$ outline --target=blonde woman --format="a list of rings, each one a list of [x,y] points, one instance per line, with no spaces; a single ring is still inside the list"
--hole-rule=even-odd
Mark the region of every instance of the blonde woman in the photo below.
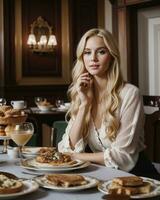
[[[65,133],[62,140],[58,146],[60,152],[71,152],[72,158],[96,163],[122,170],[137,172],[137,168],[136,168],[141,153],[145,149],[144,142],[143,128],[144,124],[143,106],[140,94],[138,88],[130,84],[124,82],[120,70],[120,57],[118,48],[111,33],[102,29],[91,29],[82,36],[77,48],[77,59],[72,72],[72,77],[73,81],[69,88],[68,93],[71,99],[71,106],[67,114],[70,119]],[[87,145],[88,145],[92,153],[84,153]],[[150,162],[149,171],[151,172],[155,171]]]

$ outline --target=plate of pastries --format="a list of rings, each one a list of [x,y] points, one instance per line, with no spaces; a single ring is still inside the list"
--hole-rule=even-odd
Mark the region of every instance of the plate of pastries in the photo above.
[[[92,177],[76,174],[44,174],[46,175],[39,176],[34,179],[40,186],[45,188],[50,189],[56,190],[60,192],[63,191],[75,191],[82,190],[94,187],[96,187],[98,183],[98,180]]]
[[[12,199],[19,196],[27,194],[33,192],[37,190],[39,186],[35,181],[31,180],[24,180],[20,179],[13,174],[8,172],[0,171],[0,199]]]
[[[13,130],[14,124],[19,123],[25,122],[27,117],[27,115],[23,112],[19,110],[15,109],[14,110],[11,106],[3,105],[4,106],[0,106],[0,136],[10,136],[11,131]]]
[[[42,146],[42,149],[40,149],[38,154],[34,157],[23,160],[22,164],[22,167],[33,170],[52,171],[57,171],[70,170],[77,169],[85,167],[86,167],[90,164],[87,162],[86,162],[79,160],[72,160],[71,156],[68,154],[62,153],[55,150],[57,149],[51,148],[43,148]]]
[[[160,181],[144,177],[134,176],[127,176],[125,177],[117,177],[111,180],[102,182],[98,185],[98,189],[102,192],[106,194],[115,195],[125,195],[130,197],[131,199],[148,198],[160,195]]]
[[[55,150],[55,147],[39,147],[35,146],[37,147],[31,146],[24,146],[22,149],[23,156],[27,158],[28,157],[34,157],[38,155],[46,152],[49,151]]]
[[[41,111],[46,112],[44,111],[49,111],[55,106],[53,105],[45,99],[44,101],[37,103],[37,106]]]

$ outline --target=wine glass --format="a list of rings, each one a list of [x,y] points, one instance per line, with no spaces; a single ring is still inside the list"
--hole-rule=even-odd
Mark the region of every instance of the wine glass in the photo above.
[[[30,140],[34,132],[34,127],[32,123],[28,122],[22,122],[24,123],[16,124],[12,131],[11,135],[11,139],[18,145],[19,149],[20,164],[21,162],[22,164],[22,149],[26,143]]]
[[[64,100],[60,99],[57,99],[55,102],[57,108],[61,108],[59,107],[64,106]]]
[[[6,103],[7,103],[5,98],[0,98],[0,106],[6,105]]]
[[[40,104],[45,101],[46,101],[46,98],[42,97],[35,97],[34,100],[36,105]]]

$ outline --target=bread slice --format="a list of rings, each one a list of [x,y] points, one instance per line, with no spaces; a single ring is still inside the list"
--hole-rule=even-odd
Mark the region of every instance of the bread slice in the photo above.
[[[118,177],[114,179],[113,178],[113,183],[116,183],[122,186],[138,186],[143,185],[143,179],[141,177],[135,176],[129,176],[125,177]]]
[[[14,179],[10,178],[3,174],[0,174],[0,194],[7,194],[16,193],[21,191],[23,187],[23,183],[21,181]]]
[[[151,184],[148,182],[143,182],[143,184],[139,186],[123,186],[117,183],[113,182],[112,182],[108,189],[110,194],[118,194],[129,195],[144,194],[149,193],[151,190]]]
[[[50,184],[52,184],[56,186],[69,187],[74,186],[78,186],[87,184],[87,182],[83,176],[74,174],[48,174],[47,176],[46,174],[46,179],[48,180]]]

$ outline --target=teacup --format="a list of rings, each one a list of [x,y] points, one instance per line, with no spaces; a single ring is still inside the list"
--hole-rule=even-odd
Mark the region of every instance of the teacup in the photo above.
[[[14,109],[20,109],[18,110],[26,108],[26,102],[23,100],[14,100],[16,101],[11,101],[11,105],[12,105]]]
[[[65,103],[64,104],[64,105],[66,109],[70,109],[69,108],[71,104],[72,103],[67,102]]]

